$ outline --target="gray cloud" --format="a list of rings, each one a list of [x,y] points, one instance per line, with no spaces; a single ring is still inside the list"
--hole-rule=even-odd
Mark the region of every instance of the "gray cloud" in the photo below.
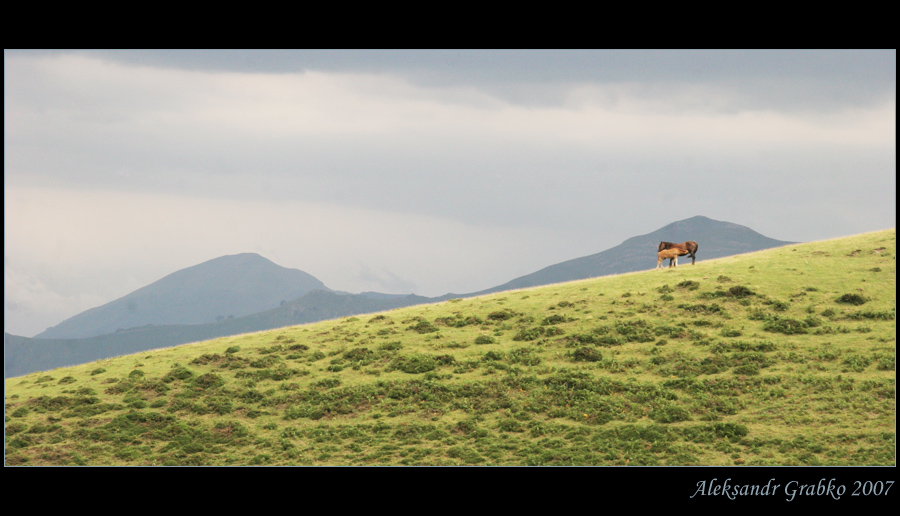
[[[651,86],[645,91],[685,84],[713,84],[736,91],[744,109],[770,108],[785,109],[868,104],[894,97],[896,81],[896,50],[454,50],[236,50],[159,50],[5,51],[12,55],[80,55],[151,68],[214,72],[285,74],[311,71],[398,75],[421,85],[434,87],[465,86],[482,88],[505,97],[527,103],[557,102],[565,92],[548,85],[583,83],[640,84]]]
[[[386,289],[428,295],[481,290],[563,260],[598,252],[676,220],[698,215],[739,223],[781,240],[816,240],[893,226],[895,217],[895,51],[422,51],[5,51],[5,124],[6,276],[15,287],[6,289],[7,331],[35,334],[99,300],[110,300],[174,271],[226,253],[257,252],[284,266],[306,270],[337,290]],[[35,313],[32,332],[16,329],[23,313]],[[55,307],[52,316],[38,316],[42,305]]]

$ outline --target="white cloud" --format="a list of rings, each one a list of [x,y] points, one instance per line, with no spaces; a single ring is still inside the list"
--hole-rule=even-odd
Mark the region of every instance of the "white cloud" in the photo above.
[[[55,290],[49,286],[36,275],[22,270],[13,269],[8,263],[4,266],[4,309],[5,331],[17,335],[30,337],[63,320],[88,308],[105,303],[107,299],[88,289],[73,293],[66,294]]]

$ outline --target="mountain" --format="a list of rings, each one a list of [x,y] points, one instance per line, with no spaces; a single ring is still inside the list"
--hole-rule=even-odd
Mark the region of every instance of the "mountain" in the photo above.
[[[62,339],[85,338],[114,333],[119,330],[149,325],[186,325],[211,323],[224,319],[243,316],[277,307],[283,302],[296,299],[313,290],[329,290],[320,280],[300,270],[284,268],[255,253],[244,253],[216,258],[200,264],[177,271],[149,285],[104,305],[85,311],[50,328],[35,337],[41,339]]]
[[[5,334],[4,375],[8,377],[142,351],[227,336],[442,301],[453,298],[466,298],[496,292],[650,269],[656,266],[656,250],[660,241],[682,242],[691,239],[698,242],[697,260],[716,258],[793,244],[766,237],[744,226],[697,216],[670,224],[649,234],[633,237],[606,251],[553,265],[487,290],[466,294],[447,294],[436,298],[368,292],[355,294],[332,291],[314,277],[302,271],[281,267],[258,255],[250,253],[221,257],[177,272],[119,299],[75,316],[33,338]]]
[[[478,295],[608,275],[640,271],[655,267],[658,244],[662,241],[679,243],[690,240],[698,242],[697,260],[718,258],[792,244],[797,242],[780,241],[766,237],[747,227],[727,222],[718,221],[702,216],[696,216],[688,219],[672,223],[654,232],[628,239],[618,246],[599,253],[566,261],[517,278],[498,286],[472,294]],[[684,257],[679,265],[685,264]]]

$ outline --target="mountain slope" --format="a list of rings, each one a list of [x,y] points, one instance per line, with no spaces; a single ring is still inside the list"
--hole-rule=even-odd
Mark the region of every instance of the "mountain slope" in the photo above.
[[[794,243],[768,238],[744,226],[727,222],[717,221],[700,215],[684,220],[675,222],[651,233],[630,238],[618,246],[596,254],[575,259],[556,264],[490,289],[476,293],[476,295],[615,274],[639,271],[653,268],[656,263],[656,253],[659,242],[664,241],[679,243],[689,240],[698,242],[697,260],[716,258],[777,247]]]
[[[50,328],[35,337],[42,339],[59,339],[88,338],[146,325],[199,324],[210,323],[230,317],[238,317],[274,308],[284,301],[296,299],[313,290],[328,290],[321,281],[300,270],[284,268],[255,253],[245,253],[220,257],[173,273],[155,282],[107,304],[85,311]]]
[[[643,271],[406,308],[363,317],[348,317],[195,343],[5,380],[5,465],[352,466],[427,465],[540,466],[896,466],[895,345],[895,230],[888,230],[737,255],[673,269]]]

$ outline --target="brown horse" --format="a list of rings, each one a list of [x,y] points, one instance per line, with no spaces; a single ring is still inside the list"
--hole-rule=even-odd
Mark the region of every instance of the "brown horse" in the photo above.
[[[675,267],[677,267],[677,257],[688,253],[678,248],[670,248],[658,252],[657,270],[661,268],[661,264],[665,259],[669,259],[669,267],[673,267],[673,262]]]
[[[692,266],[695,262],[695,255],[699,245],[693,241],[689,241],[679,244],[662,241],[658,247],[658,252],[668,249],[677,248],[683,250],[682,255],[689,255],[692,259]],[[671,258],[670,260],[670,267],[671,265]]]

